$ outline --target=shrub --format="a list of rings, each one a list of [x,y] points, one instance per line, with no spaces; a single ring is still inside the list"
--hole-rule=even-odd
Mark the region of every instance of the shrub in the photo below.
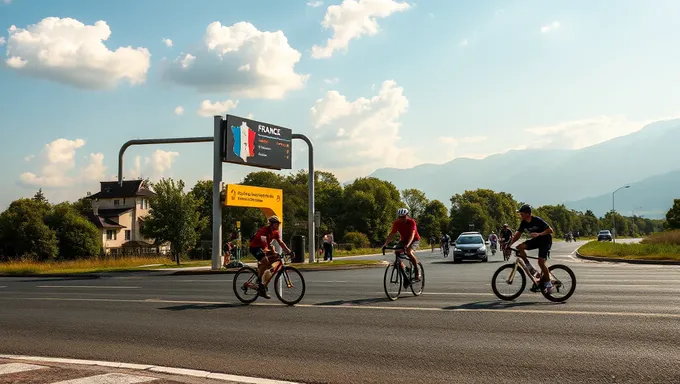
[[[352,244],[353,247],[358,248],[364,248],[368,247],[370,243],[368,238],[365,234],[358,232],[347,232],[344,236],[344,242],[347,243]]]
[[[641,243],[646,244],[659,244],[676,245],[680,245],[680,230],[672,230],[670,231],[661,232],[653,234],[646,238],[641,241]]]

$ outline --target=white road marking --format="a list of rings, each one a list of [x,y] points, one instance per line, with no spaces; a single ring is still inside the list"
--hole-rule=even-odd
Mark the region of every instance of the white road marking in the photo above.
[[[0,286],[0,288],[7,288],[7,286]]]
[[[21,363],[7,363],[5,364],[0,364],[0,375],[16,373],[46,368],[45,366]]]
[[[49,362],[96,366],[115,367],[143,371],[151,371],[198,377],[210,379],[232,381],[232,382],[254,384],[300,384],[293,382],[267,379],[210,372],[206,371],[160,366],[90,360],[43,357],[35,356],[11,355],[4,355],[0,354],[0,358],[8,359]],[[51,384],[96,384],[136,383],[145,381],[78,381],[70,380]],[[134,377],[156,380],[158,379],[144,376],[131,376]],[[91,379],[93,377],[89,377],[75,380]],[[114,374],[109,374],[109,379]]]
[[[77,286],[65,285],[61,286],[57,285],[43,285],[41,286],[37,286],[37,288],[66,288],[89,289],[138,289],[142,287],[136,286],[81,286]]]
[[[92,376],[75,379],[56,382],[51,384],[129,384],[150,382],[160,380],[157,378],[146,376],[138,376],[120,373],[110,373],[106,374]]]
[[[301,308],[347,309],[388,310],[398,310],[436,312],[488,312],[521,313],[571,315],[607,316],[630,317],[650,317],[680,319],[680,314],[670,313],[630,312],[599,312],[595,311],[549,310],[511,309],[456,308],[416,307],[389,306],[357,305],[353,305],[348,303],[348,305],[297,304],[294,307]],[[148,303],[171,304],[191,304],[214,305],[232,305],[236,303],[232,302],[200,301],[147,299],[143,300],[131,299],[96,299],[74,298],[22,298],[18,300],[61,301],[111,302],[125,302]],[[285,308],[287,305],[276,303],[254,303],[250,306],[272,306]],[[0,297],[0,300],[5,299],[13,299]]]

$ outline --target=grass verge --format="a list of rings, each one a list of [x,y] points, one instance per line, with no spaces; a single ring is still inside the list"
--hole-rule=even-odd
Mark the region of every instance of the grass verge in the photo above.
[[[332,262],[325,262],[306,264],[301,263],[292,265],[301,270],[312,270],[332,268],[341,267],[355,267],[364,266],[379,265],[383,265],[383,262],[380,260],[335,260]]]
[[[0,275],[29,275],[42,274],[89,273],[108,272],[126,270],[144,269],[148,268],[143,266],[155,264],[167,265],[171,262],[165,257],[139,257],[137,258],[111,259],[98,260],[93,259],[53,262],[49,262],[13,261],[0,263]],[[152,268],[158,268],[158,266]]]
[[[641,243],[637,244],[602,242],[592,241],[580,247],[579,253],[585,256],[593,256],[609,258],[613,258],[637,260],[667,260],[680,261],[680,245],[668,243]]]

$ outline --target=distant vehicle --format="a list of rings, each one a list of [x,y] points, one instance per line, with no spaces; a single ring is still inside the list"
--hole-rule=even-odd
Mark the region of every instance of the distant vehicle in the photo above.
[[[453,256],[454,264],[465,259],[479,260],[483,262],[487,262],[488,258],[485,240],[479,232],[464,232],[454,241]]]
[[[612,235],[610,231],[608,230],[601,230],[598,234],[598,241],[612,241]]]

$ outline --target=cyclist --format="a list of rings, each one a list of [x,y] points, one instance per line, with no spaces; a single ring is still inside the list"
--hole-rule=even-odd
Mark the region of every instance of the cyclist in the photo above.
[[[510,241],[511,240],[513,235],[513,231],[509,228],[508,224],[503,224],[503,228],[500,232],[500,242],[502,251],[505,252],[505,248],[511,244]]]
[[[448,250],[449,248],[450,240],[451,240],[448,234],[444,233],[441,239],[441,248],[443,252]]]
[[[553,230],[547,222],[540,217],[532,215],[532,209],[530,205],[525,204],[516,212],[520,213],[521,223],[517,231],[511,240],[511,243],[516,242],[524,231],[527,230],[532,238],[518,245],[517,249],[520,251],[520,256],[535,277],[538,277],[537,272],[526,257],[526,250],[538,249],[538,263],[542,273],[540,282],[543,284],[547,293],[552,292],[552,285],[550,282],[550,276],[546,261],[549,257],[550,251],[552,244],[552,236]],[[536,292],[541,289],[535,286],[531,290]]]
[[[489,236],[489,242],[491,243],[492,249],[498,249],[496,248],[497,246],[498,238],[494,231],[493,230]]]
[[[431,245],[432,251],[431,250],[432,254],[434,251],[437,239],[437,238],[434,234],[430,237],[429,241]]]
[[[399,248],[403,248],[405,252],[412,264],[416,273],[415,281],[417,282],[421,280],[421,273],[417,259],[415,256],[414,251],[418,248],[420,241],[420,237],[417,230],[417,225],[415,221],[408,216],[408,209],[404,208],[400,208],[397,212],[398,219],[394,223],[391,231],[384,243],[384,247],[387,247],[398,231],[400,235],[400,241],[397,247]]]
[[[258,260],[258,275],[259,285],[258,292],[260,296],[268,299],[272,298],[268,295],[266,287],[261,279],[265,271],[269,269],[274,262],[281,260],[280,255],[270,248],[271,244],[275,239],[287,254],[291,254],[290,250],[280,237],[279,228],[281,222],[277,215],[268,218],[269,225],[265,226],[258,230],[256,234],[251,238],[249,246],[250,253]]]

